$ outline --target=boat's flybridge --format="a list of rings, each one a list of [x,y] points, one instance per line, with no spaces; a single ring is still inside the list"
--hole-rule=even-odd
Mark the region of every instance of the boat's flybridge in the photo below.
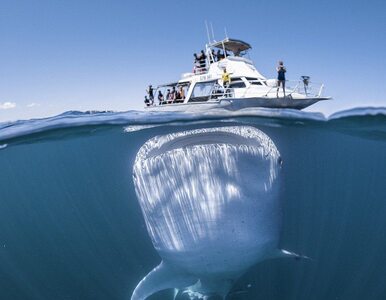
[[[176,82],[160,85],[156,88],[154,96],[154,104],[147,107],[148,109],[161,110],[184,110],[205,108],[226,107],[230,109],[238,109],[248,107],[276,107],[302,109],[319,101],[329,99],[329,97],[322,97],[323,85],[317,87],[309,82],[309,77],[305,76],[297,82],[286,81],[285,95],[282,89],[278,92],[276,79],[266,79],[256,68],[251,60],[246,56],[251,47],[248,43],[234,39],[227,38],[221,41],[206,44],[204,60],[201,56],[201,64],[195,65],[192,72],[182,74],[181,79]],[[225,70],[230,75],[230,82],[224,83],[222,78]]]

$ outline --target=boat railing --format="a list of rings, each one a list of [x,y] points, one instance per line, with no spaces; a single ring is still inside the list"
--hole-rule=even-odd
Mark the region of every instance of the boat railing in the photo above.
[[[209,68],[205,66],[201,67],[199,67],[195,66],[193,70],[193,73],[196,75],[200,75],[208,73]]]
[[[175,99],[166,99],[162,101],[161,100],[158,104],[154,104],[154,106],[159,106],[173,104],[180,104],[184,102],[185,100],[185,98],[177,98]]]
[[[301,80],[285,80],[285,86],[286,96],[295,96],[299,94],[308,98],[318,98],[322,97],[324,89],[324,84],[319,83],[311,82],[305,79]],[[277,94],[279,89],[279,94],[282,94],[283,90],[281,86],[279,87],[277,80],[270,79],[264,81],[270,88],[265,95],[266,97],[275,96],[275,98]],[[252,86],[254,85],[250,85],[250,87]]]
[[[229,98],[233,98],[234,96],[234,88],[226,87],[228,86],[223,86],[219,84],[215,84],[212,89],[210,94],[209,101],[220,100],[220,99]]]

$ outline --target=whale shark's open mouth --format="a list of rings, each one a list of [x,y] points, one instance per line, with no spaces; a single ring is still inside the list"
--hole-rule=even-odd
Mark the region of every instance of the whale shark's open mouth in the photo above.
[[[172,150],[175,149],[182,149],[191,146],[218,144],[227,144],[231,145],[249,147],[255,151],[257,150],[263,156],[271,155],[279,158],[279,154],[272,140],[263,132],[255,128],[247,126],[234,126],[232,127],[208,128],[179,132],[155,137],[146,142],[141,148],[137,155],[136,161],[136,165],[148,159]]]
[[[138,197],[154,244],[157,249],[182,250],[188,251],[200,244],[199,239],[205,239],[207,243],[218,241],[217,230],[214,224],[225,216],[227,210],[233,208],[242,209],[237,207],[237,202],[254,199],[260,194],[270,193],[280,165],[280,155],[271,139],[261,131],[255,128],[243,126],[202,129],[180,132],[152,138],[138,152],[134,167],[134,181]],[[191,243],[192,239],[197,241],[196,246]]]

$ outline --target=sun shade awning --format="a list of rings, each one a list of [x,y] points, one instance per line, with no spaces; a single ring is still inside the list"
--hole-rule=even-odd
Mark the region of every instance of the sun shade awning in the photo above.
[[[172,87],[177,85],[179,83],[177,82],[171,82],[173,83],[162,84],[157,86],[157,88],[168,87]]]
[[[223,40],[218,42],[213,43],[209,46],[216,48],[223,49],[224,46],[225,50],[233,52],[236,55],[240,54],[240,52],[247,50],[252,48],[250,44],[247,43],[240,40],[226,38],[226,39]]]
[[[188,85],[191,83],[188,81],[184,82],[175,82],[164,84],[158,85],[157,88],[169,87],[184,86]]]

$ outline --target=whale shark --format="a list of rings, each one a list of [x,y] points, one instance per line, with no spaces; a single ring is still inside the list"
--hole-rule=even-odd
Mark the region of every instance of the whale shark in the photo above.
[[[162,261],[139,282],[131,296],[131,300],[142,300],[159,291],[167,289],[176,289],[175,296],[184,294],[190,299],[207,299],[212,296],[225,299],[236,280],[250,268],[261,261],[282,256],[299,257],[294,253],[278,248],[281,228],[280,173],[282,161],[279,151],[269,136],[260,130],[250,126],[230,126],[190,130],[153,137],[144,144],[137,153],[133,168],[133,180],[136,193],[150,238]]]

